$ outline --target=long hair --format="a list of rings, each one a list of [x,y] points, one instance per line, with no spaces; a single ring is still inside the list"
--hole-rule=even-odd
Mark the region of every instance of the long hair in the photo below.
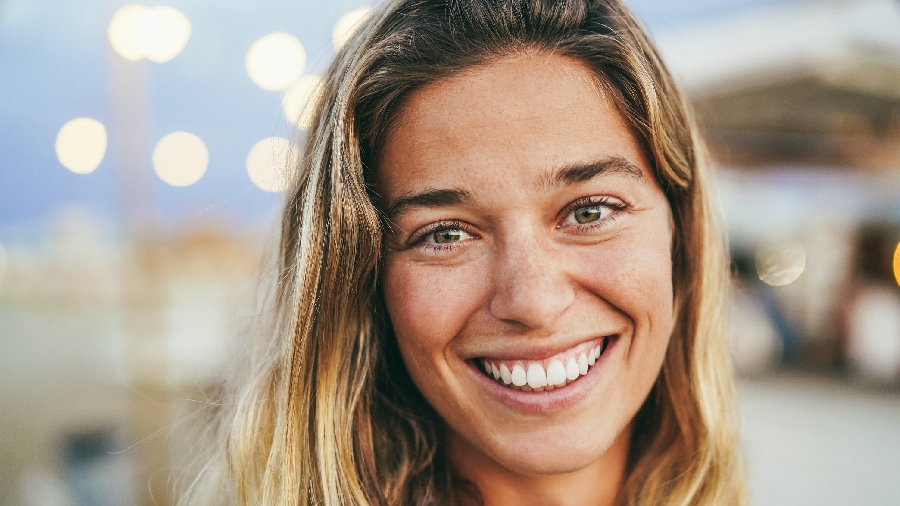
[[[735,428],[732,381],[725,339],[724,302],[726,287],[725,256],[711,205],[702,147],[689,109],[645,31],[620,0],[391,0],[376,10],[339,54],[325,76],[324,92],[313,106],[314,118],[284,210],[273,327],[245,376],[239,380],[220,419],[219,473],[214,460],[194,485],[199,496],[204,482],[212,489],[230,487],[229,500],[242,505],[413,505],[461,503],[463,486],[447,466],[439,442],[439,420],[406,375],[384,309],[378,281],[383,225],[370,185],[386,129],[410,92],[458,71],[526,51],[551,53],[576,59],[592,69],[643,146],[674,216],[673,276],[675,324],[661,372],[636,417],[621,498],[628,505],[729,505],[745,503],[744,481]]]

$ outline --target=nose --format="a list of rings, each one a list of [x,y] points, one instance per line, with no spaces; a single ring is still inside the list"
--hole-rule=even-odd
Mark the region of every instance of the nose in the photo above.
[[[517,241],[506,241],[498,251],[494,264],[493,282],[494,290],[490,302],[490,310],[493,316],[504,321],[521,325],[531,329],[549,328],[572,304],[575,299],[576,291],[572,281],[566,273],[566,263],[550,245],[533,237],[521,237]]]

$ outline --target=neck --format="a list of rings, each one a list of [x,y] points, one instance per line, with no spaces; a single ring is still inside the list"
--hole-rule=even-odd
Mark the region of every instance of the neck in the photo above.
[[[599,458],[587,466],[570,472],[555,474],[519,474],[503,467],[470,445],[452,431],[447,435],[448,456],[455,473],[461,478],[476,486],[484,501],[483,506],[505,506],[509,505],[524,506],[613,506],[617,504],[617,499],[624,477],[630,441],[631,431],[629,426],[616,439],[608,450]]]

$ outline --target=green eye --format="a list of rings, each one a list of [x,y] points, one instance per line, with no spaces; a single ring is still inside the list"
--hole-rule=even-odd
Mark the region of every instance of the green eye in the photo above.
[[[443,229],[433,233],[433,239],[435,243],[440,244],[447,244],[457,242],[461,240],[462,236],[462,231],[458,229]]]
[[[590,223],[596,221],[602,217],[604,208],[605,207],[598,205],[590,206],[581,207],[575,210],[574,213],[575,220],[580,224]]]

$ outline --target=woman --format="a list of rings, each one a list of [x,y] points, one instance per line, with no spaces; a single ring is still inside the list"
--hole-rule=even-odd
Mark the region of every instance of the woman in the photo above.
[[[249,380],[242,380],[232,412],[224,414],[226,477],[201,476],[215,490],[227,479],[238,504],[404,505],[409,504],[641,504],[716,505],[745,503],[733,421],[731,381],[724,339],[724,256],[714,222],[694,125],[680,95],[644,31],[617,0],[395,0],[379,8],[333,63],[284,214],[274,339],[255,359]]]

